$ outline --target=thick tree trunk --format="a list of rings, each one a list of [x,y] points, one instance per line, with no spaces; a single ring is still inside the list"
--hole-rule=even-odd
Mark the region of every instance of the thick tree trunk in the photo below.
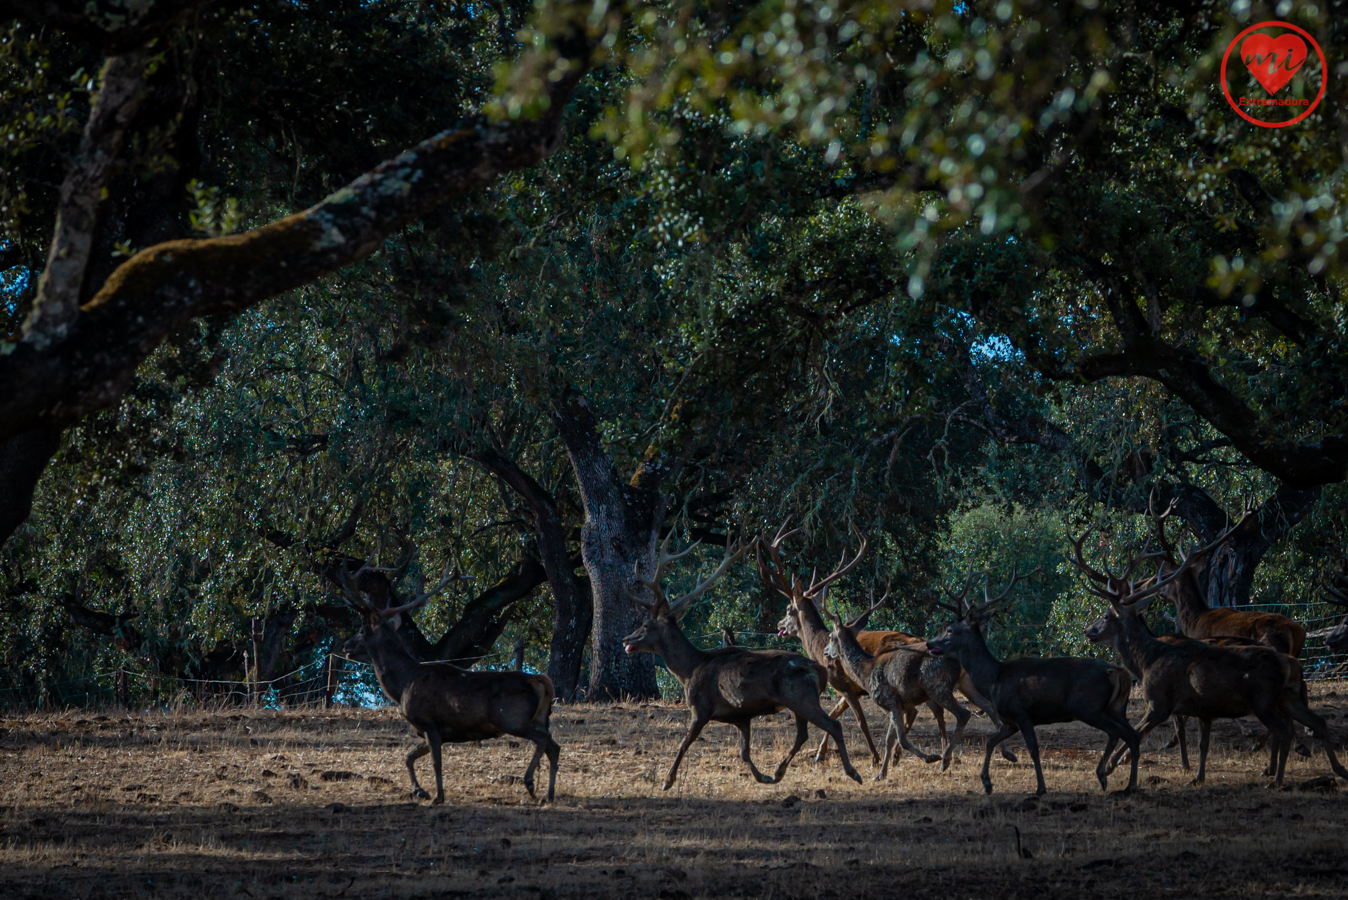
[[[1256,515],[1245,520],[1228,541],[1214,551],[1200,579],[1209,607],[1236,607],[1250,604],[1254,576],[1258,566],[1269,549],[1280,540],[1311,510],[1321,494],[1320,487],[1304,490],[1283,487],[1261,506]],[[1218,525],[1209,538],[1206,528],[1203,533],[1206,540],[1215,539],[1223,526]]]
[[[584,648],[590,637],[593,618],[593,604],[588,581],[575,575],[575,564],[567,548],[566,537],[554,497],[533,478],[497,450],[488,447],[466,454],[500,479],[525,501],[533,514],[533,523],[540,556],[554,600],[554,618],[547,673],[553,682],[557,698],[566,702],[576,701]]]
[[[663,497],[651,486],[621,482],[598,434],[595,417],[582,397],[571,395],[553,405],[553,418],[566,446],[578,482],[586,516],[582,531],[582,556],[590,581],[594,612],[590,682],[587,700],[598,702],[630,698],[658,698],[653,655],[626,653],[622,641],[645,619],[631,600],[636,578],[649,579],[653,574],[658,525],[663,511]]]

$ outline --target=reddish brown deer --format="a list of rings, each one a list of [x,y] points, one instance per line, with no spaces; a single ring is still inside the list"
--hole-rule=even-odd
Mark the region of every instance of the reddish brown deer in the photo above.
[[[669,602],[660,584],[667,564],[689,553],[697,544],[678,554],[667,553],[668,536],[660,547],[652,581],[637,581],[651,593],[654,602],[647,603],[634,596],[634,601],[649,619],[623,640],[628,653],[647,652],[659,654],[681,684],[691,713],[690,727],[674,759],[662,789],[669,790],[675,782],[680,761],[708,723],[715,720],[736,726],[741,736],[741,757],[758,783],[779,783],[790,763],[808,737],[808,723],[814,724],[835,740],[845,773],[860,784],[861,780],[847,757],[841,726],[824,712],[818,700],[827,680],[824,668],[799,654],[786,651],[749,649],[733,646],[704,651],[696,647],[683,632],[678,623],[695,599],[704,593],[748,548],[729,543],[720,566],[689,592]],[[795,715],[797,730],[796,742],[771,778],[762,774],[751,760],[751,722],[756,717],[773,714],[787,708]]]
[[[350,577],[343,571],[340,575],[346,600],[365,620],[360,630],[345,644],[345,652],[354,658],[369,660],[388,699],[398,704],[414,732],[427,742],[411,751],[405,759],[415,798],[428,799],[430,795],[418,784],[414,763],[429,752],[435,772],[436,792],[432,805],[444,803],[441,744],[478,741],[509,735],[533,741],[535,750],[524,776],[524,785],[532,797],[535,793],[534,774],[544,753],[550,765],[547,801],[553,802],[560,748],[549,733],[549,719],[554,696],[553,684],[547,676],[508,672],[472,672],[444,662],[423,663],[410,652],[399,633],[403,616],[423,605],[450,582],[450,572],[430,591],[420,585],[411,602],[386,608],[377,608],[357,585],[366,566]]]
[[[1198,581],[1199,572],[1206,561],[1203,557],[1178,578],[1166,580],[1165,596],[1175,603],[1177,624],[1182,636],[1202,640],[1225,637],[1244,638],[1264,644],[1292,657],[1299,657],[1304,647],[1307,632],[1302,625],[1289,617],[1274,613],[1209,607]],[[1173,502],[1163,511],[1158,514],[1153,506],[1149,509],[1154,521],[1157,539],[1166,560],[1161,572],[1180,567],[1174,556],[1174,547],[1165,539],[1164,526],[1177,504]],[[1248,508],[1238,521],[1224,530],[1223,535],[1228,536],[1254,512]],[[1098,581],[1099,573],[1088,572],[1091,578]],[[1221,542],[1216,540],[1209,547],[1215,549]]]
[[[1137,728],[1141,737],[1172,715],[1196,716],[1200,721],[1200,761],[1193,785],[1204,781],[1212,719],[1256,715],[1272,736],[1269,772],[1281,786],[1293,735],[1291,718],[1307,726],[1323,742],[1334,772],[1348,779],[1348,775],[1335,756],[1325,720],[1309,709],[1300,662],[1265,645],[1217,645],[1192,639],[1160,640],[1149,630],[1142,615],[1153,598],[1173,579],[1183,577],[1189,566],[1212,550],[1215,543],[1185,556],[1176,568],[1138,588],[1130,579],[1109,577],[1103,586],[1088,586],[1089,591],[1107,600],[1111,608],[1088,628],[1085,635],[1094,643],[1106,642],[1142,673],[1141,687],[1149,708]],[[1155,554],[1135,554],[1129,565],[1130,572],[1141,559]],[[1218,537],[1216,544],[1227,538],[1230,528]]]
[[[1027,658],[1005,661],[993,657],[981,632],[997,604],[1009,594],[1009,590],[992,600],[984,587],[985,603],[976,605],[960,600],[960,619],[950,624],[940,636],[929,640],[926,647],[935,655],[955,655],[981,692],[989,697],[1002,720],[1002,727],[987,737],[981,778],[986,793],[993,791],[989,771],[993,749],[1013,733],[1021,732],[1034,765],[1039,796],[1046,792],[1035,726],[1079,720],[1106,733],[1108,741],[1096,772],[1102,789],[1108,790],[1107,764],[1115,747],[1121,739],[1131,752],[1131,771],[1126,793],[1137,789],[1138,734],[1126,720],[1126,707],[1133,680],[1125,669],[1093,658]]]
[[[861,536],[861,548],[851,563],[843,564],[822,581],[812,578],[808,587],[790,573],[781,553],[782,543],[801,529],[787,531],[789,519],[765,547],[768,557],[766,563],[760,551],[758,561],[761,578],[788,599],[787,609],[778,624],[779,636],[797,636],[809,658],[827,667],[829,685],[840,694],[840,699],[829,715],[837,720],[849,707],[853,711],[872,755],[873,766],[881,763],[861,702],[868,691],[850,675],[840,659],[829,659],[825,652],[831,631],[819,612],[818,601],[822,601],[830,586],[859,562],[868,546],[865,538]],[[922,643],[922,638],[900,631],[876,631],[858,630],[855,637],[865,653],[875,656],[900,647]],[[957,688],[995,722],[996,714],[988,700],[978,693],[967,674],[960,669]],[[944,712],[940,706],[933,702],[929,704],[944,743],[947,739]],[[896,731],[892,724],[886,736],[886,761],[875,777],[883,779]],[[911,727],[919,710],[914,705],[905,714],[905,730]],[[827,754],[828,738],[826,734],[814,756],[821,762]],[[1001,747],[1003,756],[1014,763],[1017,758],[1009,749]],[[866,617],[862,616],[857,627],[864,629]]]

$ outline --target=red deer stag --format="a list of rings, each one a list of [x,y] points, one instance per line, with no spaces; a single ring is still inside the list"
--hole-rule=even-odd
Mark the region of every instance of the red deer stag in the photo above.
[[[840,725],[826,714],[818,701],[827,679],[823,667],[796,653],[773,650],[755,650],[732,646],[703,651],[695,646],[682,631],[678,623],[694,600],[705,592],[749,548],[730,543],[718,568],[686,594],[669,602],[660,584],[666,565],[692,551],[697,543],[678,554],[667,553],[668,536],[660,547],[652,581],[637,581],[654,596],[651,604],[634,597],[634,601],[649,619],[624,639],[626,653],[648,652],[658,654],[683,687],[691,715],[691,723],[662,787],[665,791],[673,787],[682,758],[707,724],[713,720],[734,725],[741,733],[741,757],[758,783],[777,784],[808,736],[808,723],[813,723],[835,740],[845,773],[859,783],[861,779],[849,761]],[[773,714],[784,709],[794,712],[797,729],[796,742],[771,778],[762,774],[751,760],[751,722],[756,717]]]
[[[1209,608],[1198,581],[1199,560],[1179,578],[1167,580],[1166,596],[1176,604],[1176,623],[1183,636],[1200,640],[1228,637],[1243,638],[1264,644],[1292,657],[1300,657],[1304,646],[1307,631],[1301,624],[1290,618],[1276,613],[1245,611],[1227,608]],[[1159,514],[1149,502],[1150,513],[1155,523],[1157,540],[1167,560],[1162,570],[1178,568],[1173,546],[1167,542],[1164,533],[1165,523],[1175,509],[1175,500]],[[1224,537],[1229,536],[1255,512],[1247,508],[1241,518],[1222,532]],[[1221,540],[1212,542],[1204,552],[1210,552],[1220,544]],[[1099,573],[1087,572],[1093,580],[1099,581]]]
[[[1046,793],[1035,726],[1079,720],[1106,733],[1108,741],[1096,772],[1102,789],[1107,789],[1107,766],[1115,746],[1121,739],[1131,752],[1131,774],[1125,793],[1137,790],[1138,734],[1127,721],[1126,706],[1133,679],[1125,669],[1094,658],[1026,658],[1003,661],[992,656],[981,631],[997,604],[1007,596],[1006,591],[994,600],[984,587],[985,602],[977,605],[960,600],[960,618],[949,625],[941,635],[927,642],[928,651],[936,655],[954,655],[970,674],[979,691],[990,698],[1004,724],[987,738],[981,778],[986,793],[993,791],[989,771],[993,748],[1018,731],[1022,734],[1035,767],[1038,795]]]
[[[856,635],[862,622],[888,598],[887,594],[850,623],[825,609],[833,624],[824,652],[831,666],[841,662],[850,679],[865,689],[877,704],[889,713],[890,723],[883,763],[875,780],[885,779],[896,744],[928,763],[942,760],[941,771],[946,771],[971,715],[954,698],[953,689],[962,671],[955,659],[934,657],[906,645],[871,654],[862,647]],[[909,742],[907,733],[913,717],[921,704],[951,711],[957,722],[953,740],[946,735],[942,716],[938,714],[944,751],[939,755],[922,753]]]
[[[841,699],[829,713],[832,718],[838,719],[848,708],[852,709],[871,752],[873,765],[880,765],[881,758],[873,739],[860,699],[868,694],[867,690],[850,675],[840,659],[829,659],[825,652],[831,631],[821,616],[817,601],[823,600],[829,587],[859,562],[868,546],[865,537],[861,538],[861,548],[852,562],[841,566],[822,581],[812,578],[808,588],[789,572],[781,553],[781,544],[801,529],[786,531],[789,519],[766,547],[768,558],[766,563],[760,551],[758,561],[761,578],[788,599],[787,609],[778,624],[779,636],[797,636],[809,658],[827,667],[829,686],[839,693]],[[923,643],[921,638],[901,631],[861,631],[856,631],[856,638],[864,651],[873,656],[908,645]],[[966,673],[960,670],[957,685],[959,690],[995,722],[996,716],[989,701],[979,694]],[[946,739],[944,711],[932,701],[928,705],[936,720],[944,743]],[[886,736],[886,762],[877,775],[877,780],[884,777],[895,732],[892,724]],[[829,740],[826,734],[815,754],[816,761],[822,761],[826,755]],[[910,729],[918,711],[917,706],[906,712],[905,726]],[[1001,747],[1002,756],[1015,763],[1016,757],[1009,749]],[[858,628],[864,628],[865,616],[858,620]]]
[[[345,600],[365,619],[361,629],[345,644],[345,652],[354,658],[369,660],[387,697],[399,705],[411,728],[427,742],[411,751],[405,759],[415,798],[428,800],[429,794],[417,783],[415,761],[430,753],[437,783],[432,806],[444,803],[441,744],[484,740],[509,735],[533,741],[536,749],[523,778],[530,796],[535,796],[534,774],[544,753],[550,765],[547,801],[553,802],[560,748],[549,733],[549,719],[554,696],[553,684],[547,676],[508,672],[473,672],[442,662],[423,663],[410,652],[399,632],[403,616],[425,604],[429,598],[443,590],[453,576],[448,572],[431,591],[420,584],[412,602],[386,608],[377,608],[357,585],[361,575],[372,569],[364,566],[352,576],[340,572]]]
[[[1335,756],[1325,720],[1308,708],[1300,662],[1266,645],[1218,645],[1187,638],[1164,641],[1153,635],[1142,616],[1149,604],[1173,579],[1182,578],[1192,563],[1212,550],[1213,544],[1184,556],[1179,565],[1140,588],[1129,580],[1110,577],[1107,585],[1087,589],[1108,601],[1111,608],[1087,628],[1086,635],[1093,643],[1109,643],[1133,669],[1142,672],[1141,687],[1149,706],[1137,729],[1141,737],[1173,715],[1196,716],[1200,721],[1200,762],[1193,784],[1204,782],[1212,719],[1255,715],[1272,734],[1270,763],[1267,770],[1281,786],[1293,735],[1290,716],[1305,725],[1323,742],[1334,773],[1348,779],[1348,775]],[[1155,554],[1139,554],[1128,563],[1130,572],[1142,558]],[[1218,543],[1229,535],[1229,528],[1218,539]]]

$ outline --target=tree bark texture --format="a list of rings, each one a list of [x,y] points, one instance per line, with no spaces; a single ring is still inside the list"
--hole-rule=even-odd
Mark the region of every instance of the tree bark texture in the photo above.
[[[527,503],[533,516],[533,529],[554,602],[553,631],[550,644],[547,674],[553,682],[557,699],[573,703],[577,698],[584,647],[590,637],[593,618],[593,602],[588,581],[575,575],[575,564],[568,550],[566,537],[554,496],[513,461],[495,449],[487,446],[466,454],[506,484]]]
[[[581,535],[582,557],[590,579],[594,610],[590,683],[586,700],[600,702],[632,698],[659,697],[652,654],[626,654],[622,640],[646,619],[632,601],[637,579],[649,580],[653,576],[658,525],[663,511],[663,498],[655,488],[623,483],[618,477],[611,459],[601,444],[593,412],[583,398],[571,393],[553,404],[552,417],[560,433],[576,475],[586,516]]]
[[[235,315],[268,298],[300,286],[370,255],[389,237],[456,196],[492,184],[501,174],[538,163],[559,145],[561,115],[569,95],[589,67],[591,54],[604,34],[587,30],[584,10],[567,7],[578,24],[555,43],[559,63],[545,81],[546,111],[536,119],[492,123],[478,117],[441,133],[383,163],[312,208],[245,233],[205,239],[168,240],[142,250],[116,268],[96,292],[71,316],[68,286],[83,284],[88,272],[68,266],[43,278],[60,288],[61,302],[40,306],[44,293],[38,291],[27,338],[14,345],[0,340],[0,443],[39,431],[62,431],[89,413],[115,404],[130,384],[135,371],[166,336],[189,319],[207,315]],[[139,3],[134,15],[116,0],[84,3],[49,1],[0,2],[0,17],[20,16],[76,32],[82,23],[98,34],[153,36],[193,4]],[[24,516],[32,494],[7,488],[9,503],[0,510],[0,541],[6,540]],[[99,152],[116,150],[117,114],[100,118],[96,108],[85,133],[100,135]],[[54,229],[53,248],[85,246],[91,238],[86,229],[73,245],[68,231],[76,222],[68,217]],[[76,210],[85,226],[100,212],[81,203]],[[94,180],[80,175],[78,159],[71,175],[81,185]],[[80,198],[102,197],[82,190]]]

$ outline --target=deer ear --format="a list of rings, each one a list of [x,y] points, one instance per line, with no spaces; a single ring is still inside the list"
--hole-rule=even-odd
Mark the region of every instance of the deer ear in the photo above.
[[[403,617],[401,613],[398,613],[385,619],[384,621],[392,630],[397,631],[401,626]]]

